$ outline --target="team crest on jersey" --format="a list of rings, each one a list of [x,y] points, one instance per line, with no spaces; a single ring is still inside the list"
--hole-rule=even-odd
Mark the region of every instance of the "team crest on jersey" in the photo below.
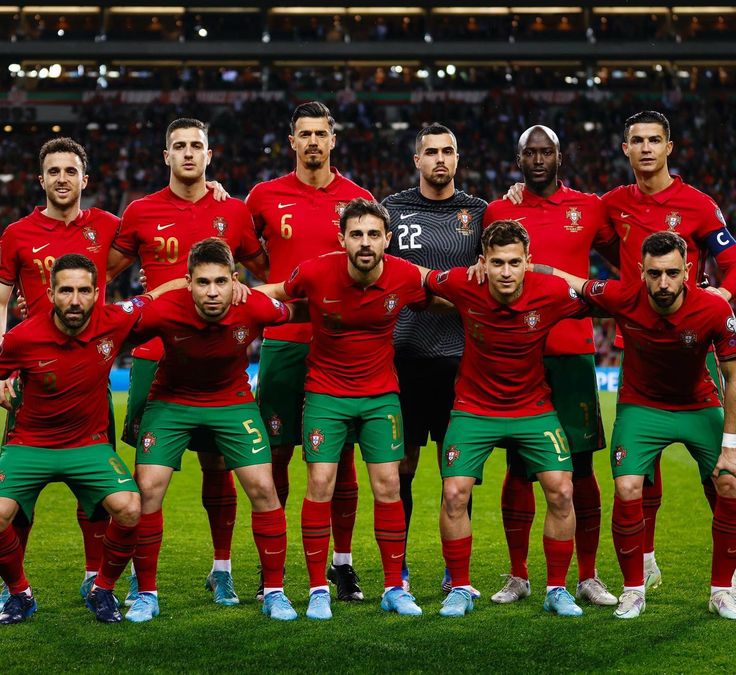
[[[665,216],[665,223],[670,230],[675,230],[681,223],[682,219],[680,215],[677,211],[673,211]]]
[[[105,360],[109,360],[113,354],[114,342],[109,338],[105,338],[98,341],[97,346],[98,352],[102,355]]]
[[[580,222],[582,219],[582,214],[576,207],[572,207],[566,211],[566,218],[570,221],[569,224],[564,226],[564,229],[572,233],[576,233],[582,230],[583,228]]]
[[[317,452],[320,446],[325,440],[324,434],[320,430],[315,428],[310,431],[309,436],[309,440],[313,451]]]
[[[384,306],[388,314],[392,313],[398,305],[399,299],[398,295],[394,294],[390,294],[386,299],[384,303]]]
[[[249,335],[249,330],[243,326],[238,326],[233,331],[233,336],[235,340],[238,344],[244,344]]]
[[[147,454],[150,453],[151,449],[156,445],[156,437],[152,432],[148,432],[141,438],[141,444],[143,452]]]
[[[347,205],[347,202],[343,201],[339,201],[335,206],[335,212],[339,215],[337,216],[342,217],[343,214]]]
[[[274,436],[278,435],[281,431],[282,427],[282,421],[278,415],[274,414],[269,418],[268,423],[268,427],[271,435]]]
[[[87,250],[94,253],[100,251],[100,246],[97,240],[97,231],[92,227],[88,226],[83,228],[82,233],[84,238],[90,242],[92,245],[87,247]]]
[[[524,314],[523,319],[524,323],[532,330],[537,328],[539,324],[540,320],[540,313],[536,311],[532,311]]]
[[[461,225],[455,230],[465,236],[470,236],[472,233],[471,222],[473,221],[473,217],[467,209],[461,209],[457,214],[457,219]]]
[[[218,216],[213,219],[212,225],[216,232],[218,237],[223,237],[226,230],[228,226],[228,224],[225,218],[221,216]]]
[[[460,457],[460,452],[454,444],[448,447],[446,454],[446,458],[447,466],[452,466],[456,460]]]
[[[627,450],[621,445],[617,445],[614,455],[616,466],[621,466],[623,459],[625,459],[627,455]]]
[[[697,331],[689,329],[680,333],[680,337],[682,344],[686,347],[694,347],[697,343]]]
[[[606,285],[606,281],[599,280],[592,282],[589,292],[591,296],[602,295],[604,291]]]

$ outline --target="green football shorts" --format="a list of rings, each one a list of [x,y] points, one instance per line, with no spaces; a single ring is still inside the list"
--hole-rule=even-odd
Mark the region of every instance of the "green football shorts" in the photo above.
[[[240,404],[225,406],[190,406],[154,400],[148,402],[142,419],[136,456],[136,463],[166,466],[180,471],[182,455],[189,445],[193,431],[204,430],[212,437],[216,448],[224,457],[227,470],[271,462],[270,444],[257,407],[255,403]]]
[[[108,495],[119,492],[138,492],[138,488],[130,472],[110,444],[96,444],[88,446],[64,449],[51,449],[31,446],[5,445],[0,450],[0,496],[16,501],[27,519],[31,522],[38,495],[46,485],[52,482],[63,482],[67,484],[79,501],[88,517],[92,517],[97,507]]]
[[[482,416],[461,411],[453,410],[443,449],[441,464],[441,478],[456,476],[475,477],[478,483],[482,482],[484,464],[495,447],[506,447],[509,443],[516,449],[524,462],[528,478],[532,478],[538,473],[549,471],[572,471],[573,467],[566,436],[556,412],[518,418]]]
[[[305,396],[303,423],[303,446],[305,461],[313,463],[320,462],[337,463],[350,431],[354,428],[364,461],[371,463],[383,463],[401,460],[404,455],[403,427],[399,399],[395,393],[366,397],[338,397],[322,394],[307,392]]]

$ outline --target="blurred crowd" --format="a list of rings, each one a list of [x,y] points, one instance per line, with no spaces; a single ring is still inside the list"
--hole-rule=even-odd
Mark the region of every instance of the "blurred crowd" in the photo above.
[[[457,135],[461,160],[456,185],[470,193],[491,201],[522,177],[515,164],[515,144],[521,131],[536,122],[554,128],[560,139],[563,157],[561,176],[572,188],[601,194],[632,179],[632,174],[620,147],[624,120],[636,111],[655,108],[664,112],[670,118],[674,147],[669,167],[717,201],[730,225],[736,217],[736,116],[732,101],[724,96],[662,98],[632,94],[604,100],[581,93],[562,104],[539,99],[518,90],[493,91],[479,104],[447,99],[394,105],[362,101],[354,96],[340,96],[330,104],[339,126],[332,162],[342,173],[369,190],[379,199],[416,184],[412,145],[418,128],[435,121],[449,125]],[[62,130],[84,144],[90,157],[90,180],[83,202],[120,214],[130,200],[167,184],[167,169],[162,160],[165,127],[175,117],[192,116],[210,122],[210,144],[214,154],[208,177],[220,181],[233,196],[244,197],[253,185],[293,170],[293,157],[288,142],[288,123],[294,103],[288,100],[213,107],[194,102],[185,105],[151,104],[132,107],[95,98],[81,106],[76,126]],[[0,228],[21,217],[44,201],[36,177],[38,148],[52,133],[19,131],[0,135]],[[603,361],[616,357],[609,355],[610,330],[604,326],[598,331]],[[132,276],[117,284],[116,293],[123,296],[137,288]]]

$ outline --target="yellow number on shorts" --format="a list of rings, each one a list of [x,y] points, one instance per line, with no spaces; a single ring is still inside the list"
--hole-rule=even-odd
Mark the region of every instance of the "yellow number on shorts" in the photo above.
[[[54,393],[57,389],[57,378],[55,373],[51,372],[51,373],[43,373],[42,386],[44,391],[48,393]]]
[[[55,261],[55,258],[51,256],[48,256],[42,260],[40,259],[33,259],[33,263],[38,267],[41,276],[41,280],[43,285],[47,285],[49,283],[47,279],[46,273],[50,274],[51,269]]]
[[[125,475],[128,473],[126,469],[122,463],[117,457],[111,457],[107,460],[115,472],[120,475]]]
[[[247,432],[252,435],[257,436],[253,440],[253,445],[261,442],[263,438],[262,435],[257,427],[253,427],[254,419],[248,419],[242,423]]]
[[[291,239],[293,232],[292,226],[288,222],[293,216],[293,214],[284,214],[281,219],[281,230],[280,228],[282,238],[287,239]]]
[[[557,428],[554,432],[549,431],[545,431],[544,435],[550,439],[555,449],[556,453],[560,455],[565,454],[569,454],[569,448],[567,447],[566,438],[561,428]]]
[[[399,419],[397,415],[392,414],[388,414],[387,416],[391,423],[392,429],[392,436],[393,440],[399,440]]]
[[[165,258],[167,262],[172,263],[177,262],[179,255],[179,243],[177,237],[170,237],[167,239],[163,237],[157,236],[153,238],[156,243],[156,248],[154,252],[154,258],[157,262]]]
[[[580,402],[579,405],[582,408],[584,416],[584,420],[583,424],[587,427],[590,422],[590,405],[586,402]]]

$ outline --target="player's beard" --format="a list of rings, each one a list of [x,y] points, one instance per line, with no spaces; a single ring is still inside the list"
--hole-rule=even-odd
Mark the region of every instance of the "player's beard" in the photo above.
[[[649,294],[655,304],[659,307],[663,309],[669,308],[675,303],[677,299],[684,291],[684,284],[676,293],[670,292],[663,292],[659,291],[655,293],[649,292]]]
[[[314,154],[306,154],[305,157],[304,164],[306,168],[313,170],[319,169],[324,165],[325,161],[324,155],[320,152]]]
[[[536,179],[531,172],[524,172],[524,178],[525,186],[532,192],[536,194],[541,194],[545,192],[549,186],[555,183],[557,179],[556,175],[553,173],[548,173],[544,179]]]
[[[364,249],[349,255],[350,261],[354,268],[363,274],[367,274],[373,270],[382,260],[383,256],[379,256],[369,249]],[[370,253],[373,257],[369,263],[365,263],[360,260],[359,257],[361,253]]]
[[[59,320],[64,327],[72,331],[76,331],[88,321],[93,308],[85,311],[80,308],[69,308],[64,310],[55,305],[54,307],[54,311]],[[74,309],[76,313],[70,313],[72,309]]]
[[[448,172],[447,173],[441,174],[430,173],[430,176],[424,176],[427,183],[435,188],[441,188],[447,185],[454,179],[454,175],[453,175]]]
[[[46,192],[47,199],[53,207],[61,211],[68,209],[79,201],[79,192],[75,192],[72,188],[66,196],[64,201],[60,201],[54,191],[50,190]]]

